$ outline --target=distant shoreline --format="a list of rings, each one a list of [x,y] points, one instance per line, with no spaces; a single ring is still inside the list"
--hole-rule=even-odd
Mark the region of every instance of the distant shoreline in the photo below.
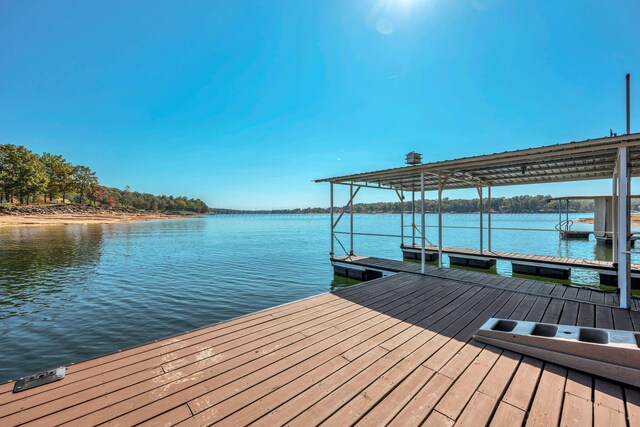
[[[524,195],[519,196],[491,198],[490,204],[488,199],[483,199],[482,204],[479,198],[471,199],[452,199],[445,197],[439,207],[437,199],[425,199],[423,205],[426,213],[436,213],[441,208],[443,213],[452,214],[477,214],[481,210],[502,213],[516,214],[523,213],[553,213],[557,214],[560,208],[563,212],[568,208],[564,205],[560,206],[559,202],[551,199],[549,195]],[[413,205],[418,215],[421,209],[420,200],[409,201],[406,194],[403,201],[384,202],[354,203],[353,207],[354,213],[389,214],[398,214],[402,211],[410,213]],[[329,207],[309,207],[304,208],[254,209],[210,208],[208,212],[216,214],[327,214],[331,212]],[[569,209],[570,213],[591,213],[595,210],[593,201],[579,200],[572,202]],[[333,210],[336,214],[348,213],[349,206],[334,203]]]
[[[329,215],[331,212],[294,212],[262,211],[239,211],[237,212],[212,212],[208,214],[212,216],[223,215]],[[538,212],[500,212],[492,211],[492,215],[499,215],[503,214],[512,215],[550,214],[558,215],[557,211],[555,212],[548,211]],[[354,212],[355,215],[399,215],[401,212]],[[474,212],[442,212],[442,214],[465,215],[479,215],[478,211]],[[570,212],[571,215],[576,214],[593,214],[592,210],[591,212]],[[439,213],[432,211],[426,211],[425,214],[433,215]],[[338,215],[342,213],[342,210],[336,210],[333,214]],[[412,211],[405,211],[404,215],[410,215]],[[416,217],[420,216],[420,212],[416,212]],[[343,212],[348,215],[348,211]]]
[[[76,214],[70,214],[66,215],[30,215],[0,216],[0,227],[19,226],[39,226],[62,225],[85,224],[111,224],[141,222],[153,220],[161,220],[191,218],[196,217],[196,215],[175,215],[153,214],[94,214],[90,215]]]
[[[0,227],[29,226],[69,225],[88,224],[111,224],[141,222],[153,220],[160,220],[190,218],[201,216],[196,214],[144,212],[123,208],[111,208],[77,205],[28,205],[22,206],[0,207]]]
[[[631,225],[636,226],[640,226],[640,214],[632,214],[631,217]],[[581,224],[594,224],[594,217],[588,217],[584,218],[580,218],[577,222]]]

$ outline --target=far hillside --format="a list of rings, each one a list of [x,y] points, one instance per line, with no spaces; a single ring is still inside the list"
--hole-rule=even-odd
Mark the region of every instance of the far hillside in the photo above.
[[[550,195],[522,195],[510,197],[498,197],[491,200],[491,212],[508,213],[558,213],[558,201],[549,201]],[[326,207],[304,208],[254,211],[212,208],[211,212],[215,214],[299,214],[329,213],[330,209]],[[451,199],[444,197],[442,201],[442,208],[444,213],[478,213],[480,208],[480,202],[478,198],[470,199]],[[354,213],[388,213],[399,214],[402,210],[402,205],[399,201],[394,202],[354,203]],[[570,212],[593,212],[594,204],[592,200],[571,201],[569,208]],[[425,200],[425,211],[429,213],[437,213],[437,200]],[[411,202],[404,201],[404,213],[411,213]],[[345,207],[335,206],[334,212],[342,212]],[[483,203],[485,211],[489,208],[486,198]],[[420,211],[419,200],[416,200],[416,212]],[[567,208],[563,202],[562,210]]]
[[[124,190],[102,186],[95,172],[87,166],[70,164],[60,155],[50,153],[36,154],[25,147],[11,144],[0,144],[0,203],[19,204],[55,203],[60,204],[73,203],[98,207],[102,206],[112,208],[121,207],[153,212],[184,212],[205,213],[210,210],[202,200],[178,196],[155,195],[133,191],[127,186]]]

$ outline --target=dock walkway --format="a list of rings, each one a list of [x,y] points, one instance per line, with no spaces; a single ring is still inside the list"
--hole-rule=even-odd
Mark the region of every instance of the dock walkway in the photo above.
[[[576,295],[554,295],[556,288],[543,283],[460,270],[438,270],[442,276],[400,273],[210,326],[168,339],[69,366],[64,380],[13,395],[11,383],[0,386],[0,425],[165,425],[335,425],[464,425],[595,425],[640,425],[640,390],[473,341],[473,333],[490,317],[640,331],[640,312],[610,307],[604,293],[601,300],[575,290]]]
[[[463,248],[443,247],[444,254],[473,256],[520,262],[534,262],[559,266],[597,270],[598,271],[610,271],[615,272],[616,268],[612,262],[606,261],[592,260],[562,257],[529,254],[515,253],[499,251],[478,250]],[[420,245],[402,245],[402,249],[417,251],[421,250]],[[431,253],[438,252],[438,246],[426,246],[424,250]],[[640,272],[640,265],[636,264],[631,265],[632,272]]]
[[[531,294],[552,296],[557,298],[603,304],[614,307],[619,307],[619,296],[613,292],[605,292],[587,287],[571,286],[530,279],[492,275],[482,272],[452,269],[442,269],[429,265],[425,265],[425,274],[440,278],[457,278],[474,284],[482,284],[486,286],[498,287],[516,292],[525,292]],[[420,274],[421,267],[419,263],[393,260],[382,258],[355,255],[353,256],[334,256],[331,261],[335,265],[350,265],[382,272]],[[635,310],[640,310],[640,299],[635,297],[631,299],[631,307]],[[502,280],[493,281],[490,286],[486,278],[498,277]],[[463,280],[458,278],[460,271],[466,273]]]

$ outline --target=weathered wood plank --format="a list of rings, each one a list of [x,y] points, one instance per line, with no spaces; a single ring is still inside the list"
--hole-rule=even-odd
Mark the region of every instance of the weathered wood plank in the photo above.
[[[523,411],[528,411],[530,403],[533,399],[534,392],[538,384],[539,379],[542,372],[542,361],[528,357],[524,357],[517,370],[502,400],[506,403]]]
[[[609,329],[613,329],[614,325],[613,316],[611,308],[602,306],[595,306],[595,319],[596,327],[601,328]]]
[[[450,418],[456,420],[475,391],[496,362],[500,354],[494,349],[485,348],[472,363],[469,367],[452,386],[448,392],[438,404],[436,410]]]
[[[535,394],[535,398],[531,407],[527,421],[527,426],[544,426],[557,425],[561,419],[563,396],[567,372],[566,368],[551,364],[546,364],[543,370],[538,387]]]
[[[621,330],[633,331],[634,330],[630,315],[628,310],[617,308],[612,308],[612,313],[613,315],[615,328]]]
[[[637,388],[626,387],[625,390],[626,406],[626,410],[629,421],[629,426],[636,426],[640,425],[640,390],[636,389]]]
[[[577,302],[570,301],[566,301],[564,305],[562,313],[559,322],[561,324],[572,325],[576,324],[579,306]]]
[[[563,403],[560,426],[579,427],[591,426],[593,423],[593,402],[581,398],[571,394],[566,394]]]
[[[577,326],[590,327],[594,327],[595,323],[595,306],[592,304],[584,303],[580,303],[578,313],[576,324]]]
[[[391,424],[398,425],[421,425],[442,397],[445,396],[453,381],[452,379],[442,374],[436,373],[425,385],[397,415],[393,420]]]
[[[496,399],[478,391],[476,391],[471,398],[454,425],[462,427],[465,426],[474,427],[480,425],[486,425],[490,419],[492,415],[497,402]]]
[[[525,414],[526,416],[526,411],[522,410],[504,402],[501,402],[498,406],[490,424],[491,427],[520,426],[524,424]]]

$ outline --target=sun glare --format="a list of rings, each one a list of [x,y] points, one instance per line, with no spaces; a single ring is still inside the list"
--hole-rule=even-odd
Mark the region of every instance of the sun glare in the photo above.
[[[396,27],[396,22],[406,19],[414,11],[416,7],[425,2],[425,0],[380,0],[374,3],[369,15],[369,20],[380,34],[389,35],[395,31]]]

